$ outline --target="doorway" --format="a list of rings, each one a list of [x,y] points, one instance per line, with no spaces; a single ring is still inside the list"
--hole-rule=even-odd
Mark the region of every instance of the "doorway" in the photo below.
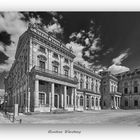
[[[54,97],[54,106],[57,108],[59,108],[59,95],[55,94]]]

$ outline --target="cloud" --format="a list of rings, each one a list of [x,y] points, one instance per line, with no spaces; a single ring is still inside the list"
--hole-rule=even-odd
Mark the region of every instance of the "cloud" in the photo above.
[[[90,63],[94,63],[93,61],[97,52],[101,50],[102,48],[101,40],[99,32],[96,30],[100,29],[95,27],[95,23],[91,19],[89,29],[87,30],[80,30],[79,32],[75,32],[71,33],[70,37],[69,35],[70,42],[72,42],[79,45],[79,46],[83,46],[82,47],[80,51],[81,55],[79,55],[81,58],[78,57],[78,59],[80,59],[86,61]],[[75,46],[73,46],[73,49],[75,49]],[[76,48],[77,50],[77,47]],[[76,56],[77,58],[77,55]]]
[[[93,64],[91,68],[95,71],[94,72],[98,74],[98,73],[102,71],[107,70],[107,67],[100,65],[96,65],[95,67]]]
[[[89,66],[89,63],[82,58],[82,51],[84,47],[84,46],[81,45],[73,42],[69,42],[71,43],[67,43],[66,46],[67,48],[72,47],[72,49],[74,53],[76,56],[77,57],[73,60],[76,62],[79,62],[87,67]]]
[[[110,48],[106,50],[103,54],[105,56],[110,53],[113,52],[113,48]]]
[[[0,51],[1,51],[10,58],[7,59],[9,60],[5,60],[5,63],[0,65],[0,72],[5,71],[9,71],[14,61],[15,54],[18,41],[19,36],[27,30],[28,24],[30,22],[34,24],[34,23],[39,24],[43,24],[42,21],[42,20],[38,14],[36,17],[30,17],[28,12],[25,14],[27,15],[29,20],[28,21],[22,20],[25,18],[24,14],[17,12],[1,12],[0,15],[0,33],[4,31],[5,32],[6,32],[11,35],[10,36],[11,44],[8,46],[4,46],[6,45],[1,42],[0,43]],[[44,25],[49,32],[58,33],[62,33],[63,31],[60,24],[59,24],[57,19],[53,17],[52,20],[52,24],[47,25],[49,26]]]
[[[5,60],[5,64],[1,64],[0,67],[0,72],[5,71],[9,71],[11,66],[12,66],[12,62],[13,64],[16,49],[19,36],[27,29],[27,23],[21,19],[24,18],[24,15],[20,13],[16,12],[3,12],[1,13],[0,14],[0,32],[3,32],[4,31],[11,35],[10,36],[11,44],[9,46],[5,46],[1,41],[0,44],[0,50],[4,53],[9,57],[8,60]]]
[[[117,65],[120,65],[122,62],[124,60],[128,57],[129,53],[128,54],[129,50],[128,48],[124,53],[122,53],[117,57],[113,59],[113,63]]]
[[[29,22],[31,22],[32,24],[36,24],[34,23],[38,24],[42,24],[42,20],[39,15],[38,17],[37,15],[37,18],[33,17],[29,18]]]
[[[62,34],[63,34],[63,29],[58,21],[54,16],[52,19],[52,23],[50,23],[50,24],[46,26],[46,24],[44,27],[45,31],[50,32],[55,34],[59,34],[57,33]]]
[[[124,66],[114,64],[112,65],[108,68],[109,72],[110,70],[112,74],[116,74],[128,71],[131,70],[129,68]]]
[[[120,65],[122,64],[122,60],[123,62],[129,55],[129,49],[128,49],[122,53],[117,57],[112,60],[113,64],[108,68],[109,72],[110,70],[112,74],[116,74],[120,73],[131,70],[127,67],[125,66]]]

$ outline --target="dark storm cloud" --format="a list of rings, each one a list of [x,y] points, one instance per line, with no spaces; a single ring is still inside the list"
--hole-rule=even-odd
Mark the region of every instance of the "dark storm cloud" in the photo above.
[[[1,42],[5,45],[10,45],[11,43],[10,34],[6,33],[8,32],[2,31],[4,32],[0,32],[0,42]]]
[[[0,64],[4,64],[6,62],[4,61],[8,59],[8,56],[4,54],[4,53],[0,51]]]

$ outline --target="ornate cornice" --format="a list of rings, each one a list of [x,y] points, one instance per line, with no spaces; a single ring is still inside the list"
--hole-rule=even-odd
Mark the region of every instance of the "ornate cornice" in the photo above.
[[[75,56],[70,48],[69,50],[64,43],[61,42],[63,41],[60,41],[50,34],[46,32],[40,28],[37,27],[32,25],[32,27],[31,25],[28,29],[28,32],[35,38],[37,39],[38,37],[38,41],[44,42],[47,46],[49,43],[49,47],[50,47],[57,50],[58,51],[72,58],[75,58]]]
[[[94,72],[87,68],[77,64],[75,61],[73,66],[74,68],[75,69],[81,71],[90,75],[91,76],[95,77],[99,79],[103,78],[99,75],[94,73]]]

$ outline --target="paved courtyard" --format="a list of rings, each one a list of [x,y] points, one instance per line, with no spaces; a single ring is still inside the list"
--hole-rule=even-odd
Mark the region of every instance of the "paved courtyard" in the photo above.
[[[27,115],[23,115],[19,117],[22,119],[22,124],[87,124],[98,125],[98,126],[102,125],[102,126],[106,125],[110,125],[121,126],[121,125],[126,126],[140,126],[140,110],[102,110],[100,111],[91,111],[77,112],[58,114],[52,114],[46,113]]]
[[[8,121],[8,119],[4,117],[3,113],[0,112],[0,124],[10,124],[11,123],[9,119]]]

